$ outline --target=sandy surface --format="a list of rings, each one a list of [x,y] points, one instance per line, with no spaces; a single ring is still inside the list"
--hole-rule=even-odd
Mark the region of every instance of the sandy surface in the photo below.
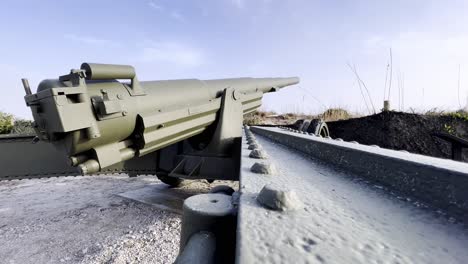
[[[171,189],[152,176],[143,176],[132,178],[122,175],[106,176],[66,177],[46,179],[0,182],[0,249],[1,263],[172,263],[177,256],[180,231],[180,210],[185,197],[207,191],[214,185],[203,182],[197,182],[179,189]],[[150,203],[136,201],[140,192],[150,197],[152,193],[159,192]],[[131,194],[136,200],[126,198],[124,194]]]

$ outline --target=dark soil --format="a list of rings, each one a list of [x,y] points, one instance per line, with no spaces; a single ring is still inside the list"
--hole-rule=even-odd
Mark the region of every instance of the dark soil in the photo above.
[[[451,158],[451,144],[431,134],[438,132],[443,133],[448,133],[468,140],[468,122],[462,118],[448,115],[423,115],[395,112],[383,112],[378,114],[369,116],[341,121],[327,122],[332,138],[341,138],[346,141],[356,141],[362,144],[371,145],[377,145],[383,148],[399,150],[406,150],[412,153],[416,153],[441,158]],[[468,149],[464,149],[463,160],[468,162]]]

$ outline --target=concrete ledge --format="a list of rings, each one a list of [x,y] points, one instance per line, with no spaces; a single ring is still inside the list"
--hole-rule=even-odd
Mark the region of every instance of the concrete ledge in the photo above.
[[[279,128],[251,127],[251,131],[325,162],[386,186],[390,188],[419,199],[431,205],[442,209],[451,215],[455,216],[464,222],[468,222],[468,164],[449,160],[435,158],[414,154],[368,146],[348,142],[344,142],[291,132]]]
[[[24,135],[12,135],[10,136],[4,136],[0,137],[0,180],[31,179],[35,178],[67,176],[75,176],[80,175],[77,169],[69,164],[65,154],[48,142],[40,141],[33,143],[34,136]],[[123,162],[107,168],[99,174],[127,173],[132,176],[141,175],[154,175],[156,172],[156,163],[157,153],[152,153],[145,156]]]

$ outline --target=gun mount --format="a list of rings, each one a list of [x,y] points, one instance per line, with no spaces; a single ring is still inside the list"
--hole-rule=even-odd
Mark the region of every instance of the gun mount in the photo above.
[[[260,105],[264,93],[274,92],[284,87],[298,83],[299,78],[249,78],[206,80],[206,81],[194,79],[139,82],[133,66],[83,63],[80,70],[71,70],[70,74],[54,79],[45,80],[40,83],[35,94],[30,93],[29,85],[25,88],[26,92],[25,101],[32,111],[37,135],[42,141],[48,141],[66,154],[71,165],[77,168],[81,174],[93,174],[116,165],[157,151],[157,175],[167,183],[178,185],[183,178],[223,179],[238,180],[241,130],[243,115],[256,110]],[[131,82],[121,82],[122,78]]]

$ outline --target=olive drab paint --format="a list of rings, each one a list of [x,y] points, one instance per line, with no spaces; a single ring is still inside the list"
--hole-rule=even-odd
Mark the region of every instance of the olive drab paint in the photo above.
[[[27,82],[25,101],[31,109],[35,123],[35,130],[41,142],[49,142],[67,158],[70,165],[77,168],[80,174],[89,174],[98,173],[132,159],[136,159],[157,151],[156,170],[165,172],[168,176],[184,178],[234,178],[230,176],[219,176],[215,169],[229,169],[237,166],[232,153],[236,152],[238,140],[241,136],[242,116],[256,110],[260,105],[264,93],[274,92],[284,87],[299,83],[299,78],[245,78],[210,80],[185,79],[181,80],[147,81],[139,82],[133,66],[89,63],[82,63],[80,70],[71,70],[69,74],[53,79],[44,80],[39,85],[36,93],[31,93]]]

